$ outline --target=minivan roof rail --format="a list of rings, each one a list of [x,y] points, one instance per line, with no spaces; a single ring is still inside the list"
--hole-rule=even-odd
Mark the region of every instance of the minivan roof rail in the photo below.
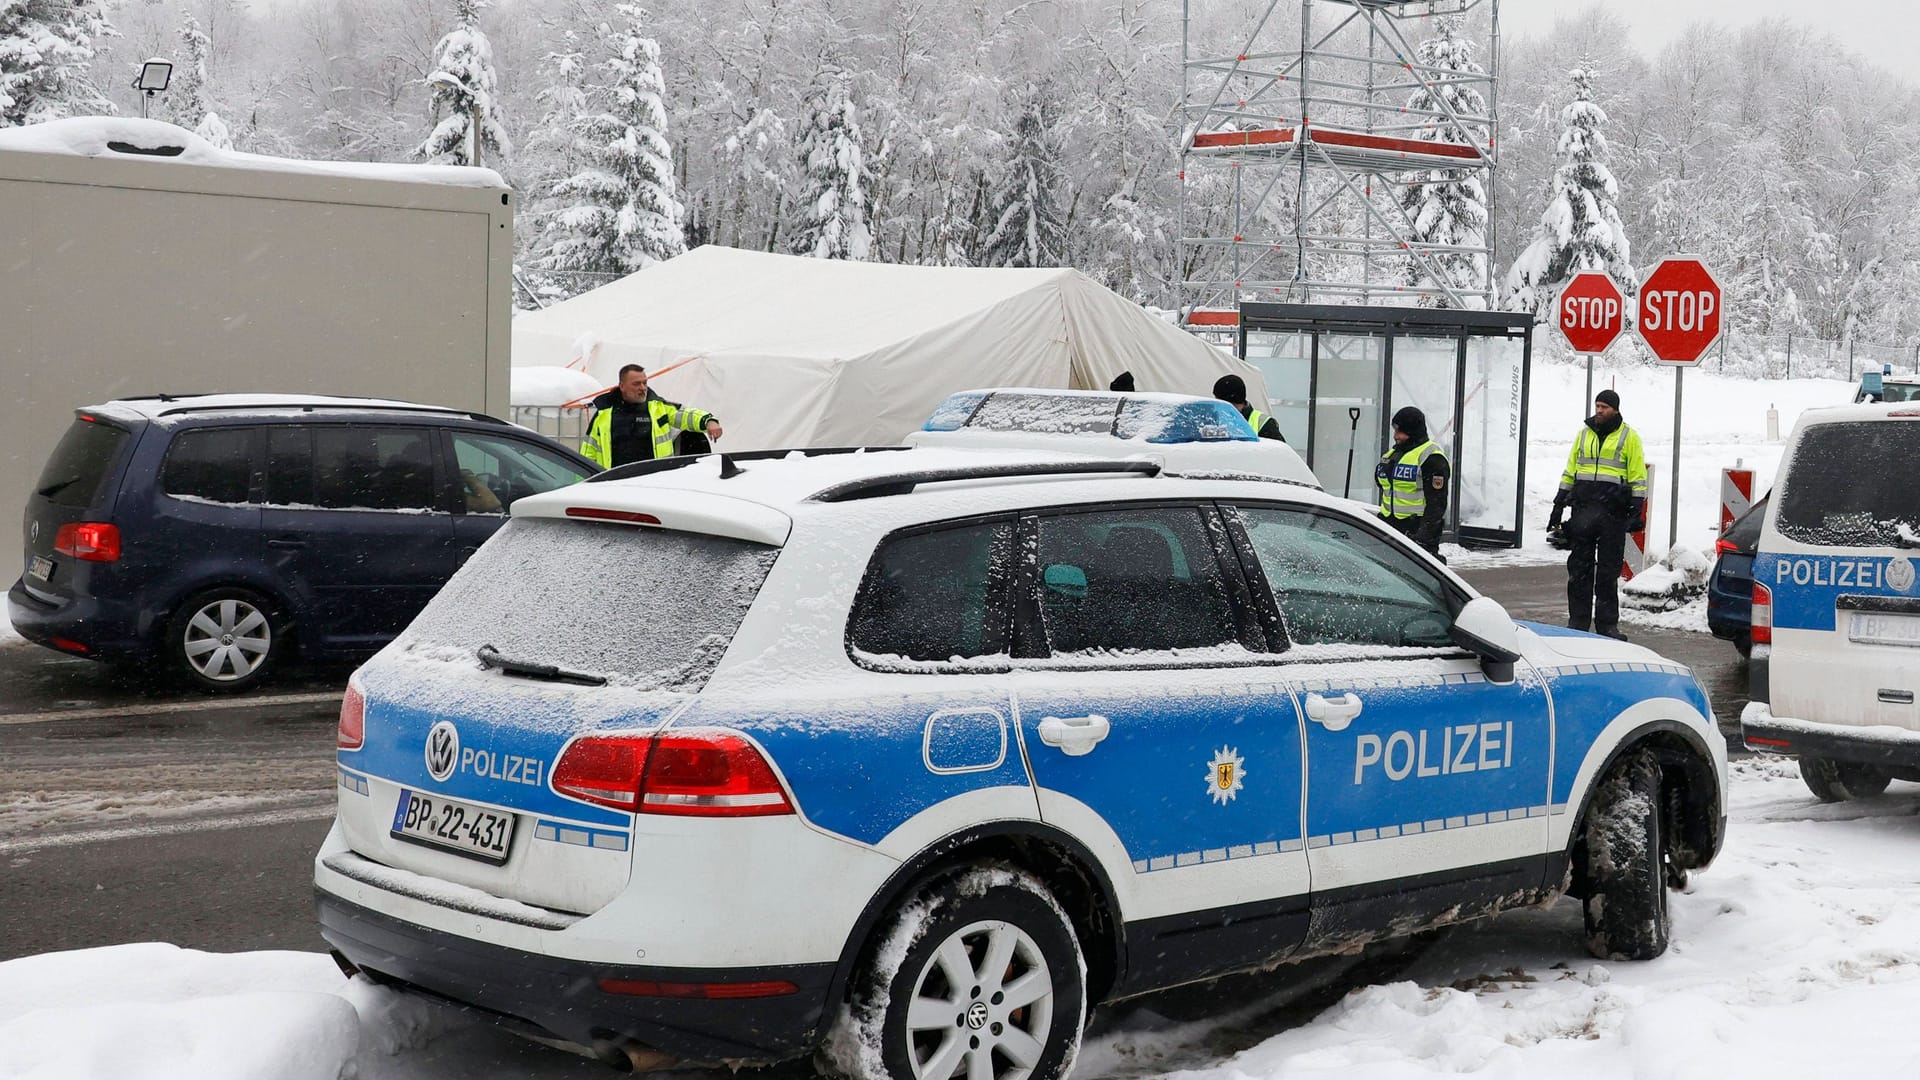
[[[155,416],[167,416],[194,412],[317,411],[326,410],[372,412],[419,413],[466,417],[477,421],[508,426],[507,421],[482,413],[431,405],[381,403],[379,398],[360,401],[270,402],[253,402],[226,404],[183,404],[157,410]],[[170,401],[170,396],[158,395],[159,400]],[[124,398],[120,400],[140,400]]]
[[[831,503],[909,493],[920,483],[1065,475],[1139,475],[1151,477],[1160,475],[1163,469],[1159,462],[1144,460],[1120,460],[1116,461],[1066,461],[967,466],[907,472],[856,479],[828,487],[809,497],[813,501]]]
[[[867,452],[906,451],[914,448],[906,445],[818,447],[777,449],[657,458],[620,465],[588,477],[586,482],[602,482],[626,479],[674,470],[707,458],[720,457],[722,478],[730,478],[738,472],[735,463],[746,461],[774,460],[798,453],[807,457],[839,455]]]

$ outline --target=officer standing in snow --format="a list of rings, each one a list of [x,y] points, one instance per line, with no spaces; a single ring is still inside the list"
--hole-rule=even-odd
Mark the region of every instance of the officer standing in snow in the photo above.
[[[1423,411],[1410,405],[1393,414],[1392,435],[1394,444],[1376,467],[1376,482],[1380,495],[1380,515],[1388,524],[1439,558],[1439,545],[1449,506],[1450,463],[1442,450],[1430,439]]]
[[[1563,513],[1572,509],[1565,533],[1572,546],[1568,561],[1568,627],[1626,641],[1618,626],[1618,581],[1623,562],[1626,535],[1638,528],[1644,515],[1648,478],[1641,438],[1620,416],[1618,394],[1609,388],[1596,395],[1595,411],[1575,437],[1548,523],[1549,532],[1560,527]]]
[[[1252,408],[1248,401],[1245,382],[1239,375],[1226,375],[1218,379],[1213,387],[1213,398],[1233,405],[1249,423],[1259,437],[1286,442],[1276,422],[1270,415]]]
[[[581,453],[604,468],[674,455],[675,431],[703,434],[707,439],[718,439],[723,431],[717,419],[705,411],[668,402],[649,391],[646,371],[638,365],[630,364],[620,368],[618,386],[594,400],[595,410],[581,447]]]

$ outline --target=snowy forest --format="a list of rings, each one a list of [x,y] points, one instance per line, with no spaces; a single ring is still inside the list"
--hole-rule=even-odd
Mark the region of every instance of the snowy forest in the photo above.
[[[705,242],[826,257],[953,265],[1071,265],[1150,306],[1179,303],[1181,3],[1164,0],[657,0],[649,6],[594,0],[0,0],[0,126],[99,111],[140,114],[131,81],[142,59],[162,55],[179,65],[154,114],[245,152],[352,160],[474,162],[496,169],[520,192],[519,263],[558,292],[577,291]],[[1736,334],[1881,344],[1910,356],[1920,322],[1920,238],[1920,110],[1914,85],[1864,61],[1813,26],[1785,20],[1687,27],[1659,56],[1637,53],[1620,18],[1599,4],[1569,10],[1548,35],[1504,40],[1500,75],[1501,162],[1494,193],[1455,184],[1471,226],[1474,199],[1490,193],[1501,306],[1527,306],[1571,262],[1609,268],[1630,281],[1669,253],[1701,254],[1727,284]],[[1578,152],[1586,175],[1612,176],[1617,250],[1536,249]],[[1266,5],[1256,0],[1195,4],[1194,41],[1230,51]],[[1433,20],[1420,23],[1426,57],[1486,55],[1484,11],[1448,37]]]

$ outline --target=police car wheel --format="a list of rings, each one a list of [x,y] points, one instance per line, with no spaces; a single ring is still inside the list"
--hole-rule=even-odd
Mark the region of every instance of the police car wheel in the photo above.
[[[1591,882],[1584,908],[1588,950],[1598,958],[1617,960],[1647,960],[1663,954],[1668,946],[1671,926],[1665,866],[1666,847],[1660,810],[1661,782],[1660,768],[1651,754],[1643,752],[1626,759],[1603,782],[1592,803],[1586,831],[1586,863]]]
[[[1822,802],[1834,803],[1877,796],[1886,790],[1892,778],[1888,771],[1867,764],[1816,757],[1800,757],[1799,762],[1801,775],[1811,792]]]
[[[219,588],[200,593],[183,604],[172,620],[166,638],[166,660],[191,684],[208,691],[237,691],[257,685],[274,667],[281,650],[280,631],[275,625],[271,606],[263,597],[242,588]]]
[[[1067,1075],[1079,1050],[1086,1012],[1084,962],[1072,923],[1044,885],[1029,875],[1011,868],[982,866],[939,880],[904,903],[869,953],[831,1030],[823,1054],[826,1069],[859,1080],[942,1080],[984,1077],[1052,1080]]]

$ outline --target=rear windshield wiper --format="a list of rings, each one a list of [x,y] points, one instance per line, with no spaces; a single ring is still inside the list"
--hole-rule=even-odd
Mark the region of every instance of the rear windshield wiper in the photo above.
[[[566,670],[553,665],[535,663],[511,659],[504,656],[493,646],[489,644],[478,648],[476,656],[484,668],[500,670],[505,674],[541,680],[591,686],[605,686],[608,681],[606,676]]]

